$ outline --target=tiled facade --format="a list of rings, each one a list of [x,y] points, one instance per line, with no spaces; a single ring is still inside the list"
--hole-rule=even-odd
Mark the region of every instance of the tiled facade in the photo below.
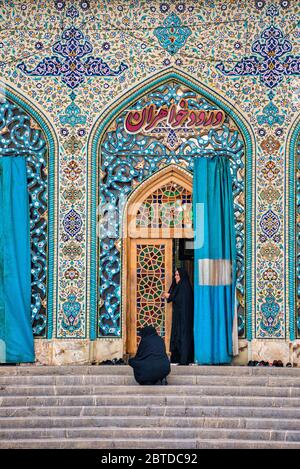
[[[98,330],[98,306],[101,299],[98,292],[99,252],[97,240],[98,186],[102,170],[99,155],[103,141],[117,117],[148,93],[173,80],[187,87],[224,110],[237,127],[245,146],[244,160],[246,248],[245,266],[246,331],[241,341],[239,362],[244,363],[249,359],[280,359],[300,364],[300,317],[297,313],[297,245],[299,234],[297,230],[297,164],[300,130],[300,55],[299,2],[295,0],[203,0],[199,1],[99,0],[3,0],[0,7],[0,66],[1,92],[11,102],[26,111],[41,130],[48,147],[48,218],[47,327],[36,341],[37,359],[44,363],[79,363],[122,356],[124,349],[123,335],[109,334],[105,337]]]

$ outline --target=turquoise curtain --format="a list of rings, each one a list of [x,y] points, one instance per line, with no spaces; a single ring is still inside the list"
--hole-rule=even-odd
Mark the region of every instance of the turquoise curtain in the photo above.
[[[31,270],[29,200],[27,187],[26,166],[25,157],[0,157],[0,164],[0,363],[9,363],[33,362],[35,358],[33,336],[31,321]]]
[[[194,286],[195,302],[194,332],[195,350],[195,362],[202,364],[225,364],[231,362],[233,354],[233,341],[232,337],[235,311],[236,257],[232,184],[229,159],[225,157],[216,156],[211,158],[201,157],[195,158],[193,197],[193,212],[195,232],[195,282]]]

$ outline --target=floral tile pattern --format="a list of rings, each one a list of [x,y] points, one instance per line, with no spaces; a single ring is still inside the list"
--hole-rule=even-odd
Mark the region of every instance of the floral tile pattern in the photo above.
[[[242,114],[254,136],[253,211],[252,217],[254,278],[252,287],[253,301],[253,337],[258,339],[273,338],[285,340],[289,335],[291,317],[296,313],[289,310],[288,292],[289,286],[286,273],[289,208],[287,201],[287,178],[292,162],[287,151],[291,128],[299,118],[300,33],[299,22],[300,3],[292,0],[186,0],[131,0],[125,1],[93,0],[5,0],[0,6],[0,77],[48,116],[59,143],[58,170],[56,181],[57,200],[59,204],[58,259],[54,262],[58,273],[54,334],[59,338],[89,338],[89,306],[86,294],[89,280],[89,249],[86,245],[88,228],[87,217],[91,200],[87,197],[90,180],[88,153],[89,138],[92,127],[102,113],[112,107],[114,102],[144,81],[167,69],[174,69],[193,78],[225,99],[232,108]]]

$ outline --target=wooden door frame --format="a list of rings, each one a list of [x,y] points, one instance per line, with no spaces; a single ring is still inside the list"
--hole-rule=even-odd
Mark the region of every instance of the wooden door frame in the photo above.
[[[122,337],[124,337],[124,353],[128,354],[128,344],[130,335],[133,326],[129,322],[128,318],[130,309],[129,295],[130,281],[129,275],[130,267],[130,258],[131,240],[138,239],[144,241],[148,239],[152,241],[168,239],[172,240],[177,237],[177,231],[170,229],[167,237],[161,230],[150,230],[147,237],[139,236],[144,234],[141,231],[135,236],[134,230],[132,230],[134,216],[129,209],[133,204],[141,204],[150,194],[163,185],[174,182],[189,190],[192,194],[193,180],[193,176],[191,172],[175,164],[171,164],[158,171],[135,187],[128,198],[124,208],[123,214],[122,233],[123,239],[121,247],[122,273],[121,291],[122,325]],[[194,236],[193,230],[189,229],[181,230],[181,237],[190,238]],[[172,264],[170,270],[172,279]],[[171,323],[168,327],[171,329]],[[171,308],[171,304],[167,305]]]

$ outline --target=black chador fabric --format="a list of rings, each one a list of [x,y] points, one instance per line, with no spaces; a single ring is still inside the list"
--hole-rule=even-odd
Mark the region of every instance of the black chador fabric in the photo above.
[[[177,285],[175,279],[173,281],[169,291],[170,297],[166,300],[173,303],[172,325],[170,346],[171,356],[171,362],[186,365],[194,361],[194,346],[193,329],[194,307],[194,299],[193,290],[187,273],[184,269],[180,268],[178,270],[181,279]]]
[[[135,358],[129,359],[129,365],[133,368],[136,381],[140,384],[154,384],[158,381],[166,377],[170,372],[170,363],[166,353],[165,344],[162,338],[157,333],[153,326],[147,326],[139,330],[139,334],[141,338]]]

